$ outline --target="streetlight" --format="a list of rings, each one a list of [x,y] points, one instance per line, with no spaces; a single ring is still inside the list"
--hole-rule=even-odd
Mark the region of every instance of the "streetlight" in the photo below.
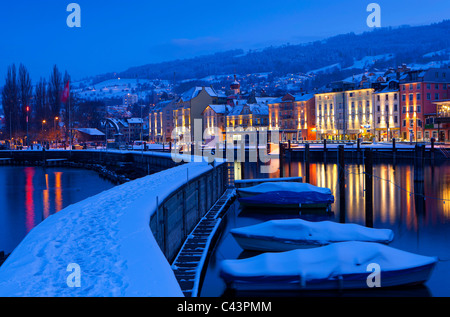
[[[59,117],[55,117],[54,122],[55,139],[55,148],[57,148],[57,136],[56,123],[59,119]]]
[[[44,124],[46,124],[46,120],[42,120],[42,138],[44,138]],[[42,147],[44,147],[44,140],[42,140]]]

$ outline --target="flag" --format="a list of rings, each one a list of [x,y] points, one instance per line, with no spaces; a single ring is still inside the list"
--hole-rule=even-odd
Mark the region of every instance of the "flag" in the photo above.
[[[70,83],[68,80],[63,91],[62,98],[62,102],[65,103],[66,103],[70,96]]]

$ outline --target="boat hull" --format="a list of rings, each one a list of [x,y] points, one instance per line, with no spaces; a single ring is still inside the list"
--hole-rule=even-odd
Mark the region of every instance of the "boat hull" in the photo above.
[[[296,209],[327,209],[334,201],[334,197],[331,195],[314,192],[307,192],[303,193],[284,191],[279,191],[275,192],[270,192],[252,195],[246,194],[240,194],[238,200],[240,204],[246,207],[271,208]]]
[[[370,289],[374,280],[379,283],[376,288],[384,288],[418,284],[422,284],[428,280],[438,260],[437,258],[419,255],[393,248],[379,243],[356,241],[334,243],[319,248],[301,249],[277,253],[264,253],[250,258],[222,261],[220,275],[230,289],[245,291],[271,291],[284,290],[288,291],[309,290],[333,290]]]
[[[370,289],[368,285],[367,280],[369,273],[365,274],[350,274],[337,278],[316,280],[306,281],[302,281],[299,276],[272,276],[264,278],[250,279],[235,279],[222,275],[229,289],[246,292],[247,291],[303,291],[338,290],[347,290]],[[420,285],[426,282],[432,274],[435,264],[431,264],[411,269],[385,272],[382,271],[380,275],[381,279],[381,283],[380,288],[388,288],[402,286]]]

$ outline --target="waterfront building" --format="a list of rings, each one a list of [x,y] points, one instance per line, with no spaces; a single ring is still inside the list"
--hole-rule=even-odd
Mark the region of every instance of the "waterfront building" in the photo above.
[[[279,130],[281,141],[287,141],[314,140],[316,139],[316,109],[315,104],[316,100],[314,94],[301,94],[297,95],[287,94],[284,96],[268,102],[269,117],[269,130]]]
[[[441,100],[433,102],[436,107],[436,114],[425,114],[425,140],[428,141],[432,138],[439,142],[450,142],[450,99],[446,100]]]
[[[393,138],[400,138],[400,105],[398,85],[398,81],[392,80],[373,93],[374,107],[374,121],[375,139],[378,141],[389,141]]]
[[[400,78],[400,93],[401,97],[400,101],[401,113],[401,136],[404,141],[429,141],[433,134],[436,130],[433,124],[429,121],[436,117],[438,101],[449,99],[450,69],[442,69],[432,68],[427,70],[415,70],[405,72]],[[427,129],[425,126],[427,118],[429,123]]]
[[[150,109],[149,116],[149,141],[159,143],[170,142],[171,138],[171,135],[174,125],[173,115],[174,111],[177,107],[177,99],[172,99],[174,100],[169,100],[160,102]]]
[[[219,129],[219,134],[221,137],[220,141],[224,141],[224,135],[226,131],[227,121],[227,115],[231,110],[233,106],[227,105],[208,105],[202,114],[203,118],[203,129],[208,131],[211,138],[215,136],[215,128]]]
[[[194,87],[182,94],[177,102],[175,109],[173,111],[173,117],[174,127],[180,135],[190,131],[191,139],[193,139],[193,132],[192,126],[195,119],[199,119],[203,120],[202,114],[206,108],[210,105],[218,103],[219,97],[218,93],[211,87]]]

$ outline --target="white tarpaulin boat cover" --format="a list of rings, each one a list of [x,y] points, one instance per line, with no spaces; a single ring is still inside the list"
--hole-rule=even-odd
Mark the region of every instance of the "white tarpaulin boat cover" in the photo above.
[[[300,219],[285,219],[281,220],[274,220],[251,226],[232,229],[231,234],[248,238],[253,238],[271,240],[277,240],[298,243],[325,245],[335,242],[358,241],[389,243],[393,240],[394,234],[392,230],[388,229],[379,229],[369,228],[355,224],[342,224],[329,221],[317,222],[311,222]]]

